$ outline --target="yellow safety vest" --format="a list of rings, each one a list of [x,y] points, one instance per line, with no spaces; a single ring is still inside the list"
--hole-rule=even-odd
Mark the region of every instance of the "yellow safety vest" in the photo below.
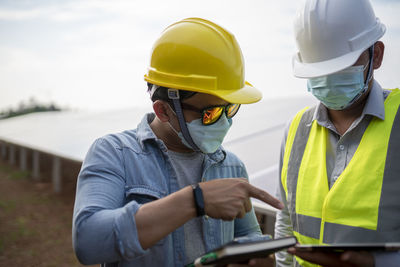
[[[330,190],[329,188],[326,167],[326,145],[328,141],[328,130],[312,120],[315,108],[311,109],[304,109],[296,115],[290,126],[286,143],[281,175],[281,182],[286,194],[287,202],[294,233],[300,243],[307,244],[351,243],[374,242],[400,242],[400,114],[399,110],[400,100],[400,90],[396,89],[391,91],[385,102],[385,119],[383,120],[374,117],[369,124],[353,157]],[[316,266],[297,258],[295,259],[303,266]]]

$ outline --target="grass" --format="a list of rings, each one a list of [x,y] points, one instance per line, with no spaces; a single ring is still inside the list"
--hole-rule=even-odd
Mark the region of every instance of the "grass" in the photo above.
[[[7,213],[14,210],[16,206],[16,201],[10,200],[0,200],[0,211],[5,212],[3,213]]]
[[[9,178],[15,180],[21,180],[26,179],[31,176],[29,171],[25,171],[15,170],[13,171],[9,174]]]
[[[11,172],[12,170],[11,166],[4,164],[0,164],[0,172],[5,173],[5,174]]]
[[[30,177],[31,176],[31,172],[26,170],[24,171],[16,169],[11,166],[7,165],[3,163],[4,164],[0,164],[0,172],[1,172],[6,175],[9,179],[20,180],[26,179]]]

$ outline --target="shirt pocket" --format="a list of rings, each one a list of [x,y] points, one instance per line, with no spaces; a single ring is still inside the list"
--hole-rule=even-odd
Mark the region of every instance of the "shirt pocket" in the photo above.
[[[139,204],[145,204],[152,201],[157,200],[166,196],[166,192],[161,191],[153,188],[146,185],[137,185],[133,186],[126,186],[125,189],[125,194],[126,202],[134,201],[138,203]]]
[[[222,235],[223,240],[222,243],[224,244],[229,242],[233,240],[234,238],[234,222],[232,221],[223,221],[221,227],[222,225],[222,231],[223,237]]]
[[[126,186],[125,189],[125,193],[126,203],[133,201],[141,205],[160,199],[166,196],[166,192],[161,191],[144,185],[137,185],[133,186]],[[155,246],[160,246],[164,244],[166,238],[164,238],[156,243],[151,249],[155,249]]]

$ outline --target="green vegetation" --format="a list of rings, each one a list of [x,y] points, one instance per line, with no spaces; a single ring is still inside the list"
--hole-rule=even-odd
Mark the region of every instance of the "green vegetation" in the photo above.
[[[13,180],[23,180],[28,178],[31,176],[31,172],[27,170],[23,171],[15,168],[10,167],[12,166],[0,164],[0,171],[5,173],[7,174],[6,177]],[[1,208],[1,204],[0,202],[0,206]]]
[[[35,230],[31,228],[30,223],[30,219],[24,216],[18,216],[14,222],[17,229],[15,230],[16,238],[29,238],[33,236],[38,234]]]
[[[10,108],[6,110],[2,111],[0,111],[0,120],[3,119],[14,117],[31,113],[39,112],[54,111],[61,111],[61,108],[52,103],[50,104],[43,104],[39,103],[34,99],[36,98],[31,97],[28,102],[28,103],[21,102],[18,106],[17,108]]]
[[[12,171],[12,169],[10,165],[2,164],[0,164],[0,172],[2,172],[7,173]]]
[[[1,211],[5,213],[10,212],[8,211],[12,211],[14,210],[16,206],[16,202],[12,200],[0,200],[0,211]]]
[[[11,172],[9,176],[10,179],[20,180],[21,179],[26,179],[30,176],[30,172],[29,171],[25,171],[15,170]]]

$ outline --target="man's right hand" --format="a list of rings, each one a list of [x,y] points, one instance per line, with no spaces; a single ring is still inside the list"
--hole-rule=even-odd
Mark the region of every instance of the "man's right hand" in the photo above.
[[[326,267],[372,267],[375,265],[374,258],[373,254],[369,252],[363,251],[346,251],[341,253],[323,252],[315,251],[309,252],[299,251],[294,247],[292,247],[287,250],[290,253],[310,262]]]
[[[278,209],[283,209],[283,203],[269,194],[265,191],[253,186],[244,178],[226,178],[224,179],[218,179],[201,183],[199,184],[203,192],[204,203],[205,207],[205,213],[212,218],[226,220],[233,220],[236,218],[243,218],[247,212],[249,212],[252,208],[250,197],[258,199]]]
[[[143,249],[151,248],[157,242],[181,226],[189,220],[196,216],[196,210],[194,206],[194,200],[191,186],[187,186],[180,190],[163,198],[143,204],[137,211],[135,215],[137,229],[140,243]],[[212,218],[227,220],[232,220],[236,218],[242,218],[246,213],[252,209],[250,197],[256,198],[277,208],[283,207],[282,203],[264,191],[249,184],[247,180],[243,178],[228,178],[224,179],[218,179],[211,181],[199,183],[201,190],[202,188],[205,208],[205,213]]]

